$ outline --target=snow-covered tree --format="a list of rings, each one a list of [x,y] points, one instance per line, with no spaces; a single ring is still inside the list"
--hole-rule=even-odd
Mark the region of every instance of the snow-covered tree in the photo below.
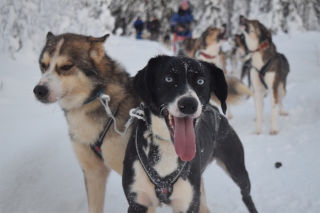
[[[134,34],[133,22],[140,15],[144,21],[150,19],[155,15],[159,18],[161,25],[161,34],[164,35],[170,33],[170,19],[179,6],[181,0],[65,0],[0,0],[0,49],[4,51],[8,51],[12,53],[20,50],[28,45],[37,50],[40,48],[39,41],[43,41],[48,30],[54,33],[72,32],[95,35],[99,36],[107,32],[119,33],[123,35],[130,35]],[[197,37],[210,25],[219,27],[225,22],[228,27],[228,35],[238,32],[239,24],[239,15],[244,15],[252,19],[257,19],[267,26],[273,33],[284,32],[291,33],[295,31],[312,30],[320,31],[320,0],[200,0],[189,0],[194,17],[193,30],[193,35]]]
[[[114,18],[112,17],[108,8],[111,0],[36,0],[1,0],[0,3],[0,49],[11,52],[16,52],[28,45],[32,48],[39,51],[43,43],[45,36],[48,31],[58,34],[58,33],[71,32],[96,35],[102,35],[108,32],[113,28],[114,22]]]

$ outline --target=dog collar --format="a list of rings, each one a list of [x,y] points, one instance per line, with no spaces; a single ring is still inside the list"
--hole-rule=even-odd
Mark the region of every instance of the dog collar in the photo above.
[[[200,50],[198,53],[198,55],[200,55],[208,59],[213,59],[217,57],[218,56],[211,55],[204,52]]]
[[[255,50],[251,51],[248,52],[252,53],[257,52],[266,48],[269,46],[269,42],[267,41],[263,41],[265,42],[262,42],[260,46]]]
[[[94,89],[89,97],[90,98],[85,99],[87,100],[83,102],[85,103],[83,103],[84,105],[89,103],[93,101],[97,98],[101,96],[104,92],[104,90],[100,84],[99,86],[98,86]]]
[[[138,124],[136,128],[135,141],[135,146],[138,157],[141,164],[145,172],[149,178],[151,182],[155,185],[155,189],[156,195],[158,198],[160,202],[168,204],[170,201],[169,197],[170,197],[173,191],[173,186],[185,170],[188,163],[183,161],[179,160],[177,169],[168,175],[164,177],[160,177],[160,176],[155,169],[151,166],[150,167],[149,161],[143,150],[141,146],[139,148],[137,138],[139,125]],[[151,140],[153,140],[153,137],[151,137]]]

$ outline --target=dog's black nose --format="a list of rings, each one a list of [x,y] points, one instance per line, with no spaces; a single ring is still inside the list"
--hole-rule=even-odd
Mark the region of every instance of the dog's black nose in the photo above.
[[[178,107],[181,112],[185,114],[193,114],[197,111],[198,103],[196,99],[192,97],[187,97],[180,99],[178,102]]]
[[[37,98],[42,99],[46,98],[48,95],[49,91],[47,87],[45,86],[39,85],[35,87],[33,91]]]

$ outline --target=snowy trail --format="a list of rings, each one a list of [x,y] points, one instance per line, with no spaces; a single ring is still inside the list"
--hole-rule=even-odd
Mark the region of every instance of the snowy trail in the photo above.
[[[320,169],[319,165],[320,95],[319,49],[320,33],[313,32],[289,36],[281,35],[274,38],[279,51],[285,54],[288,58],[291,69],[288,80],[287,95],[284,101],[285,106],[289,112],[289,117],[279,117],[279,136],[269,136],[270,102],[269,97],[265,98],[264,121],[263,134],[258,136],[253,134],[255,126],[253,99],[246,101],[232,108],[234,116],[231,123],[243,141],[246,155],[246,163],[252,184],[252,192],[253,198],[260,212],[317,213],[320,208]],[[87,207],[85,190],[81,170],[74,156],[69,140],[67,126],[62,112],[56,104],[46,105],[37,102],[33,96],[32,89],[39,79],[40,73],[37,63],[37,56],[30,51],[22,54],[15,62],[5,56],[0,56],[0,81],[3,85],[0,89],[0,141],[1,145],[0,154],[0,212],[53,212],[86,212]],[[214,162],[207,170],[205,174],[205,186],[207,194],[207,202],[212,212],[230,213],[247,212],[241,200],[239,189],[224,172]],[[133,75],[146,64],[149,58],[160,53],[169,53],[157,43],[145,41],[136,41],[130,38],[121,38],[115,37],[106,42],[107,52],[125,66],[128,71]],[[105,211],[114,213],[126,212],[127,203],[123,194],[120,175],[112,173],[108,181]],[[278,161],[282,162],[283,166],[277,170],[273,164]],[[156,212],[168,212],[168,208],[162,208]]]

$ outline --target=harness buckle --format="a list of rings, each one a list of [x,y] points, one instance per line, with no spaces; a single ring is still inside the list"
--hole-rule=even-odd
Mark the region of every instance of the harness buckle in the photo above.
[[[160,201],[160,202],[168,204],[169,202],[170,204],[170,200],[169,198],[171,195],[173,190],[173,186],[168,184],[163,183],[161,184],[160,185],[160,186],[155,185],[155,189],[156,195]]]

